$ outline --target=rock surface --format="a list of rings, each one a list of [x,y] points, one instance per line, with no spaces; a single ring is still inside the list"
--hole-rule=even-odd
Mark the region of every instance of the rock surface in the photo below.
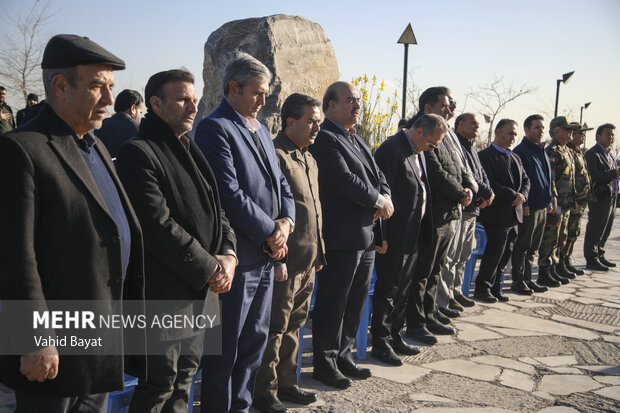
[[[223,25],[209,36],[204,48],[205,55],[203,70],[204,88],[195,125],[219,105],[223,95],[221,80],[226,66],[236,53],[240,51],[248,53],[266,65],[273,74],[270,93],[266,100],[266,104],[259,113],[258,119],[268,127],[274,136],[280,128],[280,108],[286,97],[295,92],[307,94],[321,100],[327,86],[338,79],[338,68],[335,52],[331,43],[321,26],[302,17],[279,14],[271,16],[232,21]]]

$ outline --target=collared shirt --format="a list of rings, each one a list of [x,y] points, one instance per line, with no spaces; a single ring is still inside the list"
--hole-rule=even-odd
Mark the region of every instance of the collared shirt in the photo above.
[[[260,123],[256,118],[248,119],[239,113],[235,111],[243,123],[246,128],[251,132],[255,133],[256,132],[261,128],[261,124]]]
[[[119,241],[121,250],[123,277],[125,277],[129,260],[131,248],[131,234],[127,218],[117,189],[103,161],[94,147],[96,143],[95,139],[89,131],[81,138],[74,134],[74,138],[87,165],[115,223],[117,228],[118,234],[114,239]]]
[[[504,154],[507,156],[511,156],[509,155],[513,152],[508,149],[503,148],[493,142],[491,144],[495,149]]]

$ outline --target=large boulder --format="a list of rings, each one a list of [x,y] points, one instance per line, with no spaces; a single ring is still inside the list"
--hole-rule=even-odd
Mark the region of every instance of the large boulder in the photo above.
[[[266,100],[266,104],[259,113],[258,119],[265,124],[274,136],[280,129],[280,109],[284,100],[292,93],[304,93],[320,100],[329,85],[338,79],[338,70],[335,52],[330,41],[320,25],[301,17],[279,14],[271,16],[232,21],[225,24],[211,34],[204,47],[205,54],[203,71],[204,87],[203,94],[196,119],[196,124],[218,106],[223,96],[222,79],[225,67],[238,51],[246,52],[264,63],[273,74],[270,93]]]

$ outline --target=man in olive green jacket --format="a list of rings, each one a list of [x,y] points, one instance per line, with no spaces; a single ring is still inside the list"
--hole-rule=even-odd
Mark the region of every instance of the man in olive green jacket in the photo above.
[[[290,186],[295,202],[295,227],[287,242],[288,254],[286,262],[275,262],[274,285],[269,335],[267,345],[255,384],[254,407],[265,413],[288,411],[279,399],[302,404],[309,404],[317,400],[316,394],[300,389],[297,382],[297,358],[299,342],[298,337],[300,327],[305,323],[314,286],[315,272],[320,270],[325,262],[324,253],[325,248],[322,236],[322,215],[318,189],[318,168],[316,162],[308,150],[308,146],[313,143],[319,131],[320,115],[320,101],[305,95],[293,94],[287,98],[282,107],[281,116],[283,129],[273,141],[282,172]]]

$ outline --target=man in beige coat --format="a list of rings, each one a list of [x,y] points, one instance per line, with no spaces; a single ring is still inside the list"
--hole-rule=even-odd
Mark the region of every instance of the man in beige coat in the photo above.
[[[318,170],[316,162],[308,150],[318,134],[320,119],[320,101],[305,95],[293,94],[286,99],[282,107],[281,115],[283,129],[273,141],[282,172],[290,186],[295,202],[295,228],[287,242],[288,254],[286,262],[275,262],[274,286],[269,335],[267,345],[255,384],[254,406],[263,413],[288,412],[280,399],[301,404],[309,404],[317,400],[316,394],[300,389],[297,382],[298,329],[305,323],[314,286],[315,272],[320,270],[325,262],[323,241],[321,233],[322,214],[318,190]]]

